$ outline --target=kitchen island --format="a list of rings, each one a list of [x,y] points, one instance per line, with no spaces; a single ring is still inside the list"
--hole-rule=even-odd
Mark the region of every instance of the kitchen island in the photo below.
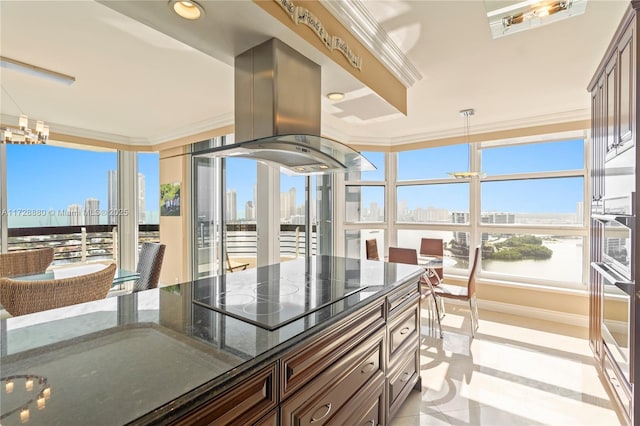
[[[395,414],[412,388],[420,387],[419,358],[420,308],[419,276],[425,271],[417,266],[323,256],[317,256],[239,272],[44,312],[2,320],[2,385],[1,424],[19,424],[26,417],[30,424],[101,425],[142,424],[285,424],[363,423],[384,424]]]

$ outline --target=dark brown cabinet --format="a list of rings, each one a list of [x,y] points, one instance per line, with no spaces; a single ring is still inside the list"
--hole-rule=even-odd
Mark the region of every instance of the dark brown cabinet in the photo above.
[[[592,125],[591,138],[591,181],[590,266],[589,281],[590,303],[589,340],[600,370],[612,394],[621,417],[629,424],[636,424],[640,418],[640,404],[636,404],[640,380],[640,340],[637,336],[636,324],[640,323],[640,298],[636,288],[636,265],[640,252],[640,239],[636,235],[640,225],[637,212],[636,190],[640,177],[637,172],[640,161],[637,149],[637,124],[640,118],[637,106],[640,79],[639,54],[637,35],[640,29],[637,13],[640,8],[640,1],[633,0],[630,4],[588,88],[591,93]]]

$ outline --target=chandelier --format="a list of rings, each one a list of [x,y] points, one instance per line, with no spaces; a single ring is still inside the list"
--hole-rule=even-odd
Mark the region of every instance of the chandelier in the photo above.
[[[18,128],[2,127],[0,129],[2,133],[0,143],[25,144],[46,144],[49,137],[49,126],[45,125],[43,121],[37,121],[36,124],[35,130],[29,129],[29,123],[28,116],[23,113],[19,116]],[[1,87],[3,91],[22,113],[22,111],[17,103],[4,87]]]
[[[42,121],[36,121],[35,131],[29,128],[27,115],[21,113],[19,120],[19,128],[18,129],[7,127],[1,127],[2,135],[1,143],[23,144],[46,144],[49,137],[49,126]]]
[[[18,124],[18,128],[4,127],[0,127],[0,143],[25,144],[43,144],[47,143],[49,136],[49,127],[42,121],[36,121],[35,131],[29,127],[29,120],[12,96],[11,96],[3,85],[2,90],[18,109],[21,113]],[[47,79],[64,84],[69,85],[75,82],[75,77],[71,76],[6,57],[0,55],[0,67],[40,78]]]

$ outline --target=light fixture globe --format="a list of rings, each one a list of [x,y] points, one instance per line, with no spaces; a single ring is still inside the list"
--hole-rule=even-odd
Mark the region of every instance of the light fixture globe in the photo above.
[[[204,15],[204,9],[201,5],[194,1],[180,0],[170,0],[169,5],[176,14],[185,19],[192,20],[196,20]]]

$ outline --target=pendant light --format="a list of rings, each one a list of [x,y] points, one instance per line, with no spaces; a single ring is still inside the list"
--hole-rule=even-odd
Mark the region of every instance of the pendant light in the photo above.
[[[478,171],[471,171],[470,167],[471,165],[471,147],[469,139],[470,139],[470,116],[474,115],[474,109],[466,109],[459,111],[460,115],[465,118],[464,137],[465,141],[468,147],[467,171],[457,171],[448,173],[449,176],[456,179],[460,179],[481,178],[486,177],[486,174]]]

